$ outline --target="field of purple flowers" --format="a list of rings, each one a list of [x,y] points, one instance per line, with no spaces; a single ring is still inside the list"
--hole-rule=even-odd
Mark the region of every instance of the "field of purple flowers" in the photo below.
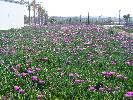
[[[6,31],[0,31],[0,94],[0,99],[7,100],[89,100],[120,100],[133,99],[133,38],[125,36],[117,32],[114,33],[99,26],[93,25],[48,25],[50,26],[38,27],[27,27],[20,29],[13,29]]]

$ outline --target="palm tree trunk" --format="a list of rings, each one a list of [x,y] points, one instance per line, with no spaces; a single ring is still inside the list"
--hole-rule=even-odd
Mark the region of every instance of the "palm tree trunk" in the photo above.
[[[31,21],[30,17],[30,13],[31,9],[30,10],[30,5],[28,6],[29,14],[29,26]]]
[[[41,25],[43,25],[43,15],[41,13]]]
[[[40,26],[40,14],[38,10],[38,23]]]
[[[45,15],[45,23],[43,24],[47,25],[48,17],[47,11],[46,10],[44,17]]]
[[[35,10],[35,6],[36,2],[35,4],[36,1],[34,0],[34,7],[33,5],[34,9],[34,23],[36,26],[36,21]]]

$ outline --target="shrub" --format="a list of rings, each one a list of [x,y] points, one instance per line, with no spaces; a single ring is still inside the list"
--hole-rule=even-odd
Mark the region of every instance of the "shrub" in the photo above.
[[[107,30],[108,34],[112,35],[110,34],[116,34],[116,31],[111,27],[110,26]]]

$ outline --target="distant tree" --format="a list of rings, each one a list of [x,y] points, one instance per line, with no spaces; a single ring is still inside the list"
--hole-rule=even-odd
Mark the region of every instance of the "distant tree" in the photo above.
[[[73,17],[72,20],[73,25],[75,23],[76,24],[80,22],[78,17]]]
[[[43,20],[45,12],[45,11],[41,5],[38,5],[38,24],[41,25],[43,24]]]
[[[69,24],[71,24],[72,18],[69,18]]]
[[[50,17],[49,20],[50,23],[53,24],[57,21],[54,17]]]
[[[126,14],[128,15],[124,15],[123,17],[126,23],[126,26],[130,21],[130,14]]]
[[[109,16],[105,22],[105,24],[107,24],[111,25],[113,22],[112,18],[110,17]]]
[[[31,17],[30,13],[31,11],[31,7],[28,1],[28,5],[29,17],[29,26],[31,22]]]
[[[44,11],[44,15],[45,23],[43,24],[47,25],[48,23],[48,15],[47,11]],[[53,19],[54,22],[56,22],[56,19]]]
[[[40,26],[40,22],[41,12],[41,5],[38,5],[37,9],[38,17],[38,23]]]
[[[31,5],[30,5],[29,1],[26,2],[23,0],[18,1],[22,4],[23,4],[27,7],[28,7],[29,14],[28,19],[28,23],[27,24],[29,23],[30,26],[31,18],[30,13],[31,9]],[[25,18],[26,20],[27,18],[26,17],[28,16],[24,16]]]
[[[36,24],[36,19],[35,12],[36,14],[37,5],[35,0],[33,0],[30,5],[33,9],[34,15],[34,24]]]
[[[45,9],[41,8],[40,16],[41,18],[41,25],[43,25],[44,13],[45,15]]]
[[[28,24],[29,23],[29,19],[25,14],[24,16],[24,24]]]

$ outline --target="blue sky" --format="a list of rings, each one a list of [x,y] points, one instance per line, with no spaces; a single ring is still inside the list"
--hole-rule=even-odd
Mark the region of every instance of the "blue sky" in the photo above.
[[[89,11],[90,15],[93,16],[105,16],[118,17],[119,15],[119,10],[121,10],[121,16],[123,16],[125,14],[130,13],[132,17],[133,15],[133,0],[36,0],[36,2],[42,2],[43,5],[48,12],[49,16],[77,16],[81,15],[83,16],[87,16],[87,12]],[[29,1],[33,1],[31,0],[29,0]],[[26,0],[24,0],[26,1],[28,1]]]

